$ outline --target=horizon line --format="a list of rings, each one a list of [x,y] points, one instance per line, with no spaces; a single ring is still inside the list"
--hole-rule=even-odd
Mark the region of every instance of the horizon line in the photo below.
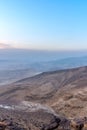
[[[79,51],[77,52],[81,51],[84,52],[82,51],[87,51],[87,49],[52,49],[54,50],[50,49],[40,49],[26,48],[21,48],[14,47],[10,48],[0,48],[0,50],[22,50],[35,51],[41,51],[54,52],[65,52],[63,51],[68,52],[74,51],[72,52]]]

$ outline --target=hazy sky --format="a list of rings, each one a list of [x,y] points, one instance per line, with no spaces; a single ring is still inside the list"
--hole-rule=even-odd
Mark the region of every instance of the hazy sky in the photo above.
[[[0,48],[10,48],[14,47],[21,48],[37,49],[56,50],[74,50],[87,49],[87,0],[0,0]]]

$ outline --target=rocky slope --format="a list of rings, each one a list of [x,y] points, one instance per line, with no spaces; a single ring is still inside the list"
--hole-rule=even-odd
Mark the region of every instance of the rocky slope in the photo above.
[[[55,116],[54,115],[40,110],[36,112],[30,112],[26,113],[22,111],[17,111],[2,109],[0,109],[0,130],[87,130],[87,117],[81,118],[77,119],[79,118],[71,119],[66,119],[65,117]]]
[[[26,101],[37,103],[39,103],[47,105],[53,108],[58,113],[60,112],[68,117],[75,116],[79,116],[79,111],[80,113],[80,115],[84,116],[86,114],[87,110],[86,111],[87,105],[87,67],[82,67],[80,68],[72,69],[59,71],[51,72],[46,72],[33,77],[21,80],[8,86],[3,86],[3,90],[1,86],[0,89],[0,102],[5,102],[19,104],[19,102]],[[71,110],[72,108],[72,112],[70,112]]]
[[[81,68],[63,70],[59,71],[50,72],[46,72],[30,78],[27,78],[11,84],[8,86],[1,86],[0,89],[0,107],[2,111],[8,110],[9,112],[7,113],[10,113],[10,111],[16,111],[15,113],[19,113],[20,116],[21,114],[21,120],[25,120],[26,118],[29,125],[25,125],[29,127],[32,126],[31,128],[27,128],[25,129],[30,129],[35,130],[33,129],[44,130],[56,130],[63,129],[61,130],[68,129],[79,129],[77,130],[83,129],[85,130],[87,126],[87,118],[84,116],[87,116],[87,67],[79,67]],[[12,115],[12,119],[15,115],[15,120],[18,116],[13,112]],[[36,121],[35,122],[35,123],[31,121],[32,120]],[[24,115],[24,119],[23,119],[23,115]],[[66,128],[62,127],[66,126]],[[39,125],[34,125],[37,124]]]

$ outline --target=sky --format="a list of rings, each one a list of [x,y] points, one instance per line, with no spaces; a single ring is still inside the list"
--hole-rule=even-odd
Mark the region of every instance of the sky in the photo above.
[[[46,50],[86,50],[87,48],[87,0],[0,0],[0,48],[23,48],[27,49]]]

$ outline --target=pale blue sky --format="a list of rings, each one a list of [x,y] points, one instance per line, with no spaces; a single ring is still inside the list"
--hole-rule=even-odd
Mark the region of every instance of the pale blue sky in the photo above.
[[[76,50],[87,49],[87,0],[0,0],[0,43],[5,43],[0,45],[1,47],[6,48],[14,47],[21,48],[37,49],[46,50]]]

